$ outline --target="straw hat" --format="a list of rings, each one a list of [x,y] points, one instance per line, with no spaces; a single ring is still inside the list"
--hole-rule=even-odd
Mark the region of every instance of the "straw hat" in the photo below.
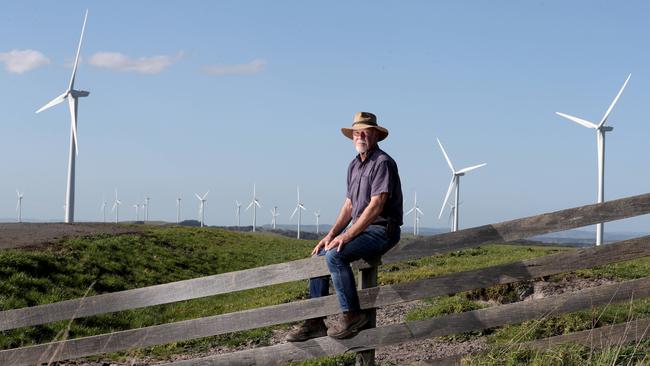
[[[387,129],[378,125],[376,116],[374,114],[367,112],[357,112],[354,116],[353,124],[352,124],[351,128],[341,128],[341,132],[347,137],[352,140],[353,136],[353,131],[363,129],[369,128],[373,128],[377,130],[379,134],[378,141],[382,141],[387,137],[389,133]]]

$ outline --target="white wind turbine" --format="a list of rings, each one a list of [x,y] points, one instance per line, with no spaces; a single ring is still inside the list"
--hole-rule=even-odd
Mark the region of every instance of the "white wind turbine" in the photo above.
[[[235,207],[236,225],[238,229],[240,226],[240,210],[242,205],[237,199],[235,202],[236,209]]]
[[[290,221],[291,221],[295,214],[298,213],[298,221],[297,234],[297,238],[300,239],[301,221],[301,210],[307,210],[301,202],[300,203],[299,187],[297,187],[297,204],[295,209],[290,217]]]
[[[22,223],[22,202],[24,195],[23,193],[20,193],[18,189],[16,189],[17,197],[17,203],[16,210],[18,213],[18,222],[21,223]]]
[[[177,208],[176,223],[178,224],[180,223],[181,207],[181,200],[182,200],[179,196],[176,201],[177,201]]]
[[[204,226],[204,210],[205,202],[207,201],[207,197],[209,192],[209,189],[202,197],[195,193],[195,195],[200,202],[199,209],[200,228]]]
[[[272,217],[272,228],[275,229],[276,229],[276,218],[280,215],[277,211],[277,206],[274,206],[273,210],[270,210]]]
[[[444,200],[442,206],[439,216],[439,220],[440,219],[447,203],[451,191],[455,188],[455,201],[454,205],[456,208],[454,214],[454,224],[453,231],[457,231],[459,226],[459,212],[458,208],[459,198],[460,194],[459,193],[460,177],[464,175],[468,172],[486,165],[486,163],[481,164],[469,167],[456,171],[453,166],[446,152],[438,138],[437,141],[448,164],[452,172],[452,178],[447,192]]]
[[[408,216],[412,211],[413,213],[414,219],[413,230],[413,234],[415,235],[419,235],[419,223],[420,219],[419,215],[424,215],[422,211],[420,210],[418,205],[417,202],[417,192],[415,192],[414,199],[414,206],[409,211],[404,214],[404,216]]]
[[[139,221],[139,211],[140,205],[137,203],[132,206],[135,208],[136,217],[135,220],[136,222]]]
[[[106,221],[106,207],[107,203],[104,196],[103,196],[102,203],[100,210],[102,212],[103,222],[104,224]]]
[[[252,205],[253,209],[253,220],[252,231],[255,232],[256,230],[256,208],[258,207],[262,208],[258,201],[256,195],[256,187],[254,183],[253,195],[253,198],[251,202],[246,209],[247,211]]]
[[[320,234],[319,227],[320,210],[318,210],[314,212],[314,214],[316,218],[316,234],[318,235]]]
[[[115,188],[115,198],[114,203],[112,207],[112,211],[115,211],[115,223],[118,223],[119,219],[119,206],[121,205],[121,201],[118,198],[117,188],[116,190]]]
[[[604,202],[604,180],[605,158],[605,133],[613,130],[613,127],[605,125],[609,116],[631,77],[631,74],[629,74],[623,85],[598,124],[576,117],[556,111],[556,114],[588,128],[596,130],[597,145],[598,183],[597,202],[600,203]],[[596,227],[596,245],[602,245],[603,233],[604,226],[602,223],[598,223]]]
[[[146,196],[145,198],[145,202],[143,205],[144,211],[143,216],[143,220],[146,224],[147,221],[149,221],[149,205],[150,197]]]
[[[88,96],[90,92],[74,89],[74,85],[81,47],[85,29],[88,12],[86,9],[81,35],[79,41],[71,78],[68,87],[66,91],[49,102],[35,112],[39,113],[62,102],[67,98],[71,116],[70,148],[69,153],[69,160],[67,180],[66,205],[65,222],[70,223],[74,222],[75,179],[75,158],[78,153],[77,134],[78,98]]]

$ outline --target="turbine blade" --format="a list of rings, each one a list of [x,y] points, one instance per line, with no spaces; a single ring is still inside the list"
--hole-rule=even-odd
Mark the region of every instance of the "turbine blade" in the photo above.
[[[201,201],[202,199],[196,192],[195,194],[196,198]]]
[[[416,208],[416,211],[422,215],[424,215],[422,211],[418,208]]]
[[[261,208],[261,206],[257,200],[255,200],[254,203],[255,203],[257,207]]]
[[[202,200],[205,200],[207,197],[210,191],[208,190],[204,195],[202,198]]]
[[[440,139],[436,139],[440,147],[447,162],[449,166],[453,173],[455,173],[454,167],[453,166],[443,146],[439,140]]]
[[[76,117],[77,110],[76,105],[77,101],[75,97],[70,97],[69,99],[68,97],[68,102],[70,110],[71,118],[71,127],[73,136],[73,140],[75,145],[75,154],[78,155],[78,151],[77,128],[77,115]]]
[[[59,104],[64,101],[68,94],[67,92],[64,93],[58,96],[36,111],[37,114],[58,104]]]
[[[456,180],[456,176],[454,175],[449,185],[448,190],[447,192],[440,211],[439,218],[440,219],[445,207],[452,190],[455,185]]]
[[[246,208],[246,212],[254,203],[254,201],[252,201]]]
[[[570,120],[579,124],[585,127],[590,128],[597,129],[598,127],[597,125],[589,121],[560,112],[556,112],[556,114]]]
[[[414,208],[410,209],[408,212],[404,213],[404,216],[408,216],[409,214],[415,210],[415,206]]]
[[[480,164],[462,169],[456,173],[466,173],[470,171],[474,170],[483,166],[488,165],[485,163]]]
[[[631,76],[631,74],[629,74],[623,85],[609,107],[598,126],[598,128],[602,127],[606,121],[609,115],[617,102],[626,86]]]
[[[298,210],[299,207],[297,205],[290,217],[290,222]]]
[[[69,85],[68,91],[73,90],[74,86],[74,83],[76,75],[80,53],[80,51],[82,44],[88,14],[88,10],[86,10],[80,38],[79,41],[74,64],[72,73]]]

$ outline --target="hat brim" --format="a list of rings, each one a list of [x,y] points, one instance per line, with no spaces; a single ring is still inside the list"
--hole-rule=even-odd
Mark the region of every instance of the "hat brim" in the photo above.
[[[353,130],[359,130],[369,128],[373,128],[379,132],[379,136],[378,141],[382,141],[388,136],[389,132],[387,129],[380,126],[363,124],[358,122],[354,127],[350,128],[340,128],[343,135],[350,139],[353,139]]]

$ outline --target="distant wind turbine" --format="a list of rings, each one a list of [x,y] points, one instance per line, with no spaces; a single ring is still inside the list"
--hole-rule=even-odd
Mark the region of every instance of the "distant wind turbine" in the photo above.
[[[203,196],[199,196],[196,192],[195,195],[200,202],[199,211],[200,227],[204,227],[204,216],[205,202],[207,201],[207,197],[209,192],[209,189]]]
[[[236,207],[235,209],[236,225],[238,229],[240,226],[240,210],[242,205],[237,199],[235,202]]]
[[[88,10],[86,10],[80,38],[75,59],[71,78],[68,87],[66,91],[49,102],[35,112],[39,113],[62,102],[67,98],[71,116],[71,126],[70,141],[69,160],[67,180],[65,223],[74,223],[75,180],[75,159],[78,152],[77,136],[78,98],[88,96],[89,92],[74,89],[74,85],[79,59],[82,42],[85,30],[86,22],[88,14]]]
[[[629,74],[623,85],[598,124],[576,117],[556,111],[556,114],[588,128],[596,130],[597,146],[598,184],[597,203],[601,203],[604,202],[604,181],[605,159],[605,133],[613,130],[613,127],[605,125],[609,116],[631,77],[631,74]],[[604,228],[603,223],[598,223],[596,227],[596,246],[602,245]]]
[[[182,200],[179,196],[177,199],[177,208],[176,223],[178,224],[180,223],[181,207],[181,200]]]
[[[453,166],[446,152],[438,138],[437,141],[448,164],[452,172],[452,178],[447,192],[444,200],[442,206],[439,216],[439,220],[440,219],[447,203],[449,196],[455,187],[455,201],[454,205],[456,208],[454,214],[454,225],[453,232],[457,231],[459,226],[459,212],[458,208],[459,196],[460,177],[464,175],[468,172],[486,165],[488,164],[484,163],[469,167],[456,171]]]
[[[316,234],[318,235],[320,234],[319,227],[320,210],[318,210],[314,212],[314,214],[316,218]]]
[[[409,211],[404,214],[404,216],[408,216],[409,214],[413,212],[414,219],[413,230],[413,235],[419,235],[419,219],[420,219],[419,215],[423,215],[423,213],[419,208],[418,204],[417,203],[417,192],[415,192],[414,199],[414,206]]]
[[[115,211],[115,223],[118,223],[119,219],[119,206],[121,205],[121,201],[118,198],[117,188],[116,190],[115,188],[115,198],[114,203],[112,207],[112,211]]]
[[[136,222],[139,221],[139,211],[140,205],[137,203],[132,206],[135,208],[136,217],[135,220]]]
[[[106,221],[106,207],[107,203],[104,196],[103,196],[102,203],[100,210],[102,212],[103,222],[104,224]]]
[[[272,217],[272,228],[275,229],[276,229],[276,218],[280,215],[277,211],[277,206],[274,206],[273,210],[270,210]]]
[[[144,211],[143,220],[145,223],[149,221],[149,207],[150,197],[148,196],[145,197],[145,202],[143,205],[144,207]]]
[[[16,189],[17,197],[17,203],[16,210],[18,213],[18,222],[21,223],[22,223],[22,202],[24,195],[23,193],[20,193],[18,189]]]
[[[252,215],[253,220],[252,231],[255,232],[256,230],[256,208],[258,207],[262,208],[256,196],[256,185],[254,184],[253,194],[253,198],[251,202],[246,209],[247,210],[252,207],[253,207],[253,217]]]
[[[297,238],[300,239],[301,221],[301,210],[305,211],[306,209],[300,200],[299,189],[298,185],[297,188],[297,202],[296,207],[290,217],[290,221],[291,221],[295,214],[298,213],[298,221],[297,234]]]

